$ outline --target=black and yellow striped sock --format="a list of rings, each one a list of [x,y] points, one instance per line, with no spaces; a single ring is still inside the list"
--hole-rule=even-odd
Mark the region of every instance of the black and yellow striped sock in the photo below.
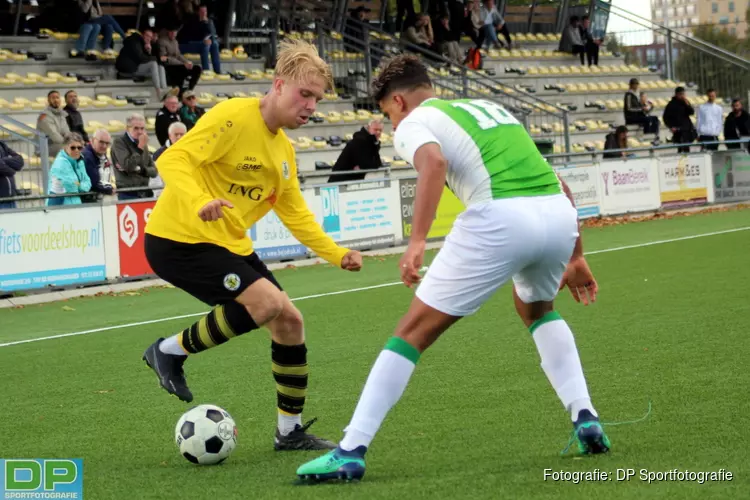
[[[279,412],[284,415],[298,415],[302,413],[306,396],[308,381],[308,367],[306,358],[307,350],[305,344],[297,345],[285,345],[272,342],[272,368],[277,390],[277,403]]]
[[[205,316],[181,333],[178,337],[180,344],[186,352],[193,354],[201,352],[226,342],[230,339],[258,328],[247,311],[242,305],[234,302],[218,306]]]

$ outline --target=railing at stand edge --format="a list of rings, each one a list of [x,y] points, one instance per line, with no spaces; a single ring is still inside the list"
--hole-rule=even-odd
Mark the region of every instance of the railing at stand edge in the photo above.
[[[17,172],[14,176],[16,188],[20,195],[11,200],[3,198],[0,202],[20,200],[34,200],[34,194],[47,195],[48,178],[50,163],[47,136],[23,123],[16,120],[7,115],[0,114],[0,138],[14,151],[24,157],[24,165],[21,171]]]
[[[692,32],[703,33],[706,27],[694,26],[681,29],[673,29],[608,3],[598,0],[596,4],[598,8],[607,10],[610,17],[614,16],[637,28],[619,32],[608,33],[607,38],[616,40],[628,57],[638,59],[638,62],[651,66],[665,78],[696,86],[701,93],[713,87],[721,98],[747,98],[747,93],[750,88],[750,60],[738,54],[717,46],[693,35]],[[727,25],[712,26],[711,29],[728,29]]]
[[[369,83],[380,60],[404,50],[419,54],[431,73],[431,78],[439,96],[449,98],[478,98],[493,101],[504,106],[523,123],[534,139],[553,139],[562,151],[571,151],[569,114],[568,110],[548,102],[521,89],[509,86],[488,74],[470,69],[462,65],[458,65],[441,55],[396,38],[367,24],[348,18],[347,22],[361,30],[362,40],[345,33],[338,33],[322,23],[316,23],[316,41],[320,52],[334,68],[334,75],[349,82],[348,90],[367,99]]]

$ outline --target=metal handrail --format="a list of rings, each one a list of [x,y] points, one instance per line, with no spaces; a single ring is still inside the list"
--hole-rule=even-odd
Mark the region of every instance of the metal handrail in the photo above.
[[[746,70],[750,70],[750,61],[744,58],[703,40],[695,37],[686,35],[648,19],[611,4],[603,4],[604,8],[610,9],[614,9],[616,14],[633,23],[648,29],[656,31],[662,31],[675,39],[692,47],[715,56],[720,59]]]
[[[490,79],[494,84],[509,90],[512,92],[502,91],[503,94],[511,98],[517,98],[519,94],[536,102],[544,106],[551,106],[563,110],[556,105],[525,91],[511,87],[488,75],[464,66],[458,66],[451,60],[446,58],[442,55],[425,49],[401,38],[397,38],[392,34],[371,25],[352,18],[347,18],[345,22],[351,22],[368,31],[365,39],[369,39],[369,32],[375,32],[381,35],[385,35],[400,45],[412,51],[416,51],[423,55],[433,59],[439,59],[441,63],[448,65],[451,69],[455,68],[462,76],[465,72],[468,81],[478,83],[492,89],[492,86],[481,80]],[[562,118],[564,114],[560,113],[557,117]],[[552,114],[552,112],[545,110],[545,111]],[[341,36],[346,36],[344,32]]]
[[[603,150],[579,152],[567,153],[560,153],[544,155],[545,159],[564,159],[574,157],[594,157],[603,155],[605,153],[620,153],[624,152],[629,153],[648,152],[653,156],[654,152],[685,147],[692,147],[710,145],[717,145],[746,144],[750,143],[750,137],[737,140],[721,141],[714,141],[683,143],[676,144],[672,143],[656,146],[632,148]],[[743,152],[743,149],[732,150],[715,151],[713,152]]]

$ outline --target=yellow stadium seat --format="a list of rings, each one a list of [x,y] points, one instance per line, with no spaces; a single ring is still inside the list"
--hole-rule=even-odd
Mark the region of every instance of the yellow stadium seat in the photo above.
[[[342,115],[338,112],[334,111],[330,111],[326,117],[326,120],[330,123],[337,123],[342,121]]]

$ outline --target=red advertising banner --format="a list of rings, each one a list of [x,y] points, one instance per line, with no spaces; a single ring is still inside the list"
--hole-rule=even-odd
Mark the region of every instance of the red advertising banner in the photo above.
[[[134,202],[119,204],[117,208],[120,262],[120,277],[134,277],[153,274],[145,255],[144,246],[145,226],[156,201],[134,201]]]

